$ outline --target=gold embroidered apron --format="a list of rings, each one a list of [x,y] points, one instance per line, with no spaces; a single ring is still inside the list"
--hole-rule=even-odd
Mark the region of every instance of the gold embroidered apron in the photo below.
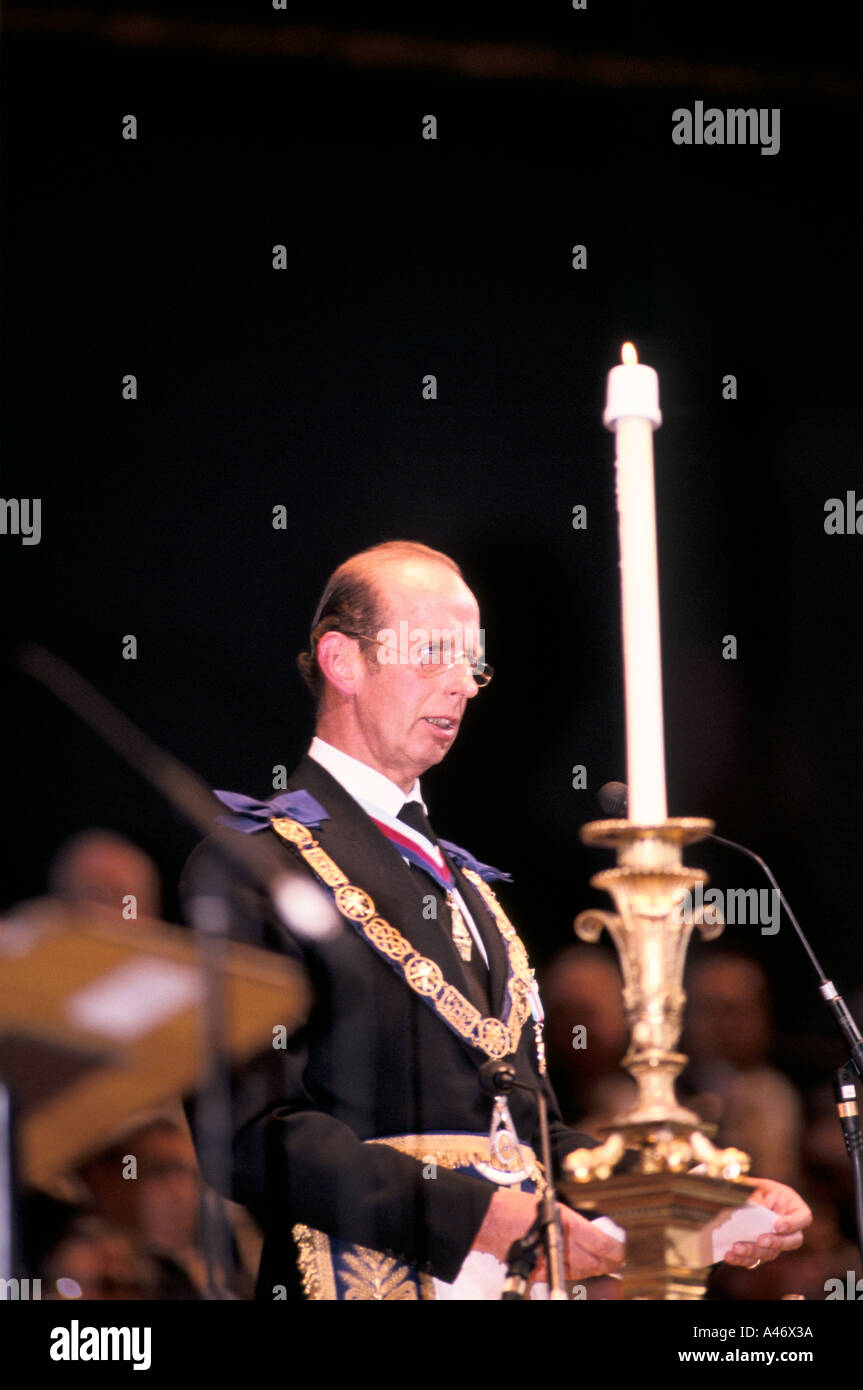
[[[298,1224],[292,1228],[305,1297],[313,1301],[436,1301],[435,1278],[393,1255],[327,1236],[323,1232]],[[427,1134],[369,1140],[365,1142],[386,1145],[415,1158],[423,1165],[423,1180],[435,1182],[437,1167],[463,1171],[492,1182],[541,1195],[544,1185],[542,1169],[530,1147],[522,1144],[518,1154],[511,1150],[505,1168],[493,1161],[488,1135],[466,1134]]]

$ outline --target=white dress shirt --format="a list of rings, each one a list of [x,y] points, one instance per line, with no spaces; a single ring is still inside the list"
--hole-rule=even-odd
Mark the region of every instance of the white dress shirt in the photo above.
[[[425,813],[426,807],[421,795],[419,778],[415,781],[409,793],[405,794],[400,787],[382,773],[323,740],[315,735],[308,750],[308,756],[323,766],[360,805],[371,816],[377,811],[395,819],[406,802],[417,800]],[[487,966],[488,958],[485,945],[467,906],[455,883],[452,891],[467,925]]]

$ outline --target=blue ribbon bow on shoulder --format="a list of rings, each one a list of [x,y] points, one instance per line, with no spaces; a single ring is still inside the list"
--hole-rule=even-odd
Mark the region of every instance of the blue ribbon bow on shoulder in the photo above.
[[[234,814],[216,817],[219,824],[246,834],[251,834],[268,828],[272,819],[282,817],[289,817],[308,827],[317,827],[330,818],[324,807],[309,793],[304,790],[286,792],[265,802],[234,792],[215,790],[214,795]]]

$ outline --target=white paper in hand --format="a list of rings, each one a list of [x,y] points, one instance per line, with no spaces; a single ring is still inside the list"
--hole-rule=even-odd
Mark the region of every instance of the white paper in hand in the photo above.
[[[773,1211],[759,1204],[748,1203],[740,1207],[719,1214],[713,1221],[679,1242],[679,1253],[694,1264],[704,1266],[720,1262],[737,1241],[755,1242],[760,1235],[774,1230],[778,1217]],[[627,1234],[610,1217],[600,1216],[591,1223],[611,1236],[625,1243]]]
[[[600,1216],[600,1217],[592,1219],[591,1223],[598,1229],[615,1239],[625,1244],[626,1242],[626,1232],[608,1216]]]
[[[763,1205],[753,1204],[746,1204],[721,1217],[711,1228],[712,1242],[712,1259],[714,1263],[720,1261],[737,1241],[754,1242],[761,1234],[774,1231],[777,1219],[776,1213]]]

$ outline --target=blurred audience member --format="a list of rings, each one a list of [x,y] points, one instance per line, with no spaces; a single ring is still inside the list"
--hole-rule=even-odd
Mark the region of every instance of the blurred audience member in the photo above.
[[[546,1015],[546,1037],[549,1071],[565,1122],[595,1134],[597,1125],[628,1109],[635,1101],[635,1086],[620,1065],[628,1040],[619,970],[614,958],[599,947],[585,946],[567,947],[553,959],[543,978],[541,992]]]
[[[52,895],[75,905],[93,902],[121,911],[129,902],[130,895],[135,899],[135,917],[159,918],[162,910],[160,880],[158,870],[149,856],[130,841],[110,831],[91,828],[72,837],[59,849],[50,869],[49,884]]]
[[[79,1165],[77,1172],[58,1175],[39,1189],[25,1189],[21,1199],[23,1252],[27,1268],[47,1282],[51,1297],[97,1299],[120,1297],[184,1300],[213,1296],[252,1299],[262,1241],[256,1224],[244,1209],[215,1196],[203,1186],[185,1114],[180,1101],[158,1114],[134,1115],[117,1132],[117,1138]],[[58,851],[50,871],[51,896],[76,908],[95,903],[130,918],[159,918],[162,910],[159,873],[149,856],[124,837],[96,828],[71,837]],[[213,1285],[201,1247],[200,1209],[205,1196],[224,1211],[234,1260],[226,1284],[221,1271],[213,1271]],[[22,910],[40,908],[40,900],[22,905]]]
[[[119,1300],[151,1299],[157,1297],[158,1274],[154,1265],[138,1250],[132,1237],[122,1229],[93,1215],[82,1215],[73,1219],[62,1236],[47,1255],[41,1267],[42,1297],[49,1300]]]
[[[140,1249],[158,1270],[158,1286],[154,1298],[175,1300],[205,1298],[209,1289],[207,1265],[201,1250],[199,1221],[202,1187],[194,1146],[181,1108],[170,1116],[157,1117],[125,1133],[122,1140],[108,1147],[82,1165],[78,1171],[96,1212],[132,1235]],[[239,1257],[234,1278],[227,1289],[218,1273],[214,1284],[219,1294],[251,1299],[256,1268],[247,1269],[247,1260],[253,1263],[259,1254],[248,1241],[248,1234],[238,1210],[228,1204],[228,1217],[232,1230],[236,1222],[235,1253]]]
[[[800,1155],[802,1131],[802,1103],[795,1086],[768,1061],[773,1043],[772,1009],[767,975],[758,963],[742,955],[715,953],[694,963],[688,976],[683,1049],[691,1059],[680,1092],[704,1120],[719,1125],[714,1141],[719,1147],[734,1146],[742,1149],[752,1157],[751,1170],[796,1187],[800,1182]]]

